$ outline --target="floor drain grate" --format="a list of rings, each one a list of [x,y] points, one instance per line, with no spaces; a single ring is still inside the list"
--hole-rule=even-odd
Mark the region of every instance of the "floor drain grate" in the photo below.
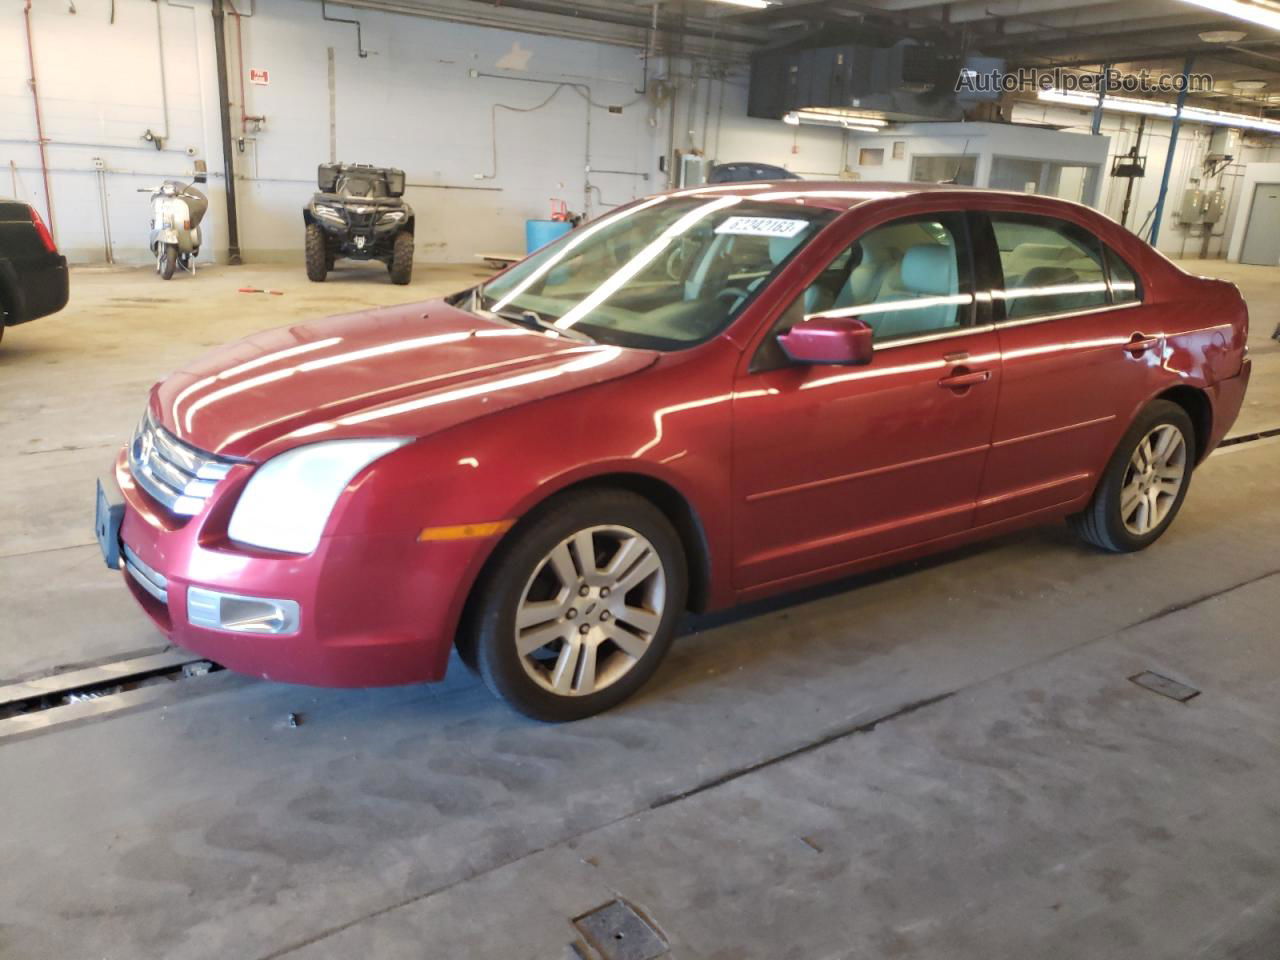
[[[654,960],[667,954],[668,946],[654,926],[623,900],[614,900],[573,920],[573,924],[597,953],[605,960]]]
[[[1144,671],[1129,677],[1130,681],[1146,689],[1179,702],[1186,702],[1199,695],[1201,691],[1192,687],[1151,671]]]

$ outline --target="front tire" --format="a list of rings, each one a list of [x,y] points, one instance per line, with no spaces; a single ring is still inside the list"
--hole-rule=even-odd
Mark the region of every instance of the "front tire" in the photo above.
[[[173,277],[179,254],[177,244],[164,244],[161,251],[158,267],[158,271],[162,279],[169,280]]]
[[[327,271],[330,263],[326,240],[323,230],[317,224],[307,224],[305,231],[305,262],[308,279],[314,282],[323,282],[326,278]]]
[[[518,711],[542,722],[574,721],[607,710],[629,697],[652,676],[672,642],[687,596],[687,570],[682,541],[664,514],[645,499],[625,491],[601,490],[555,500],[527,525],[517,529],[502,546],[478,593],[471,635],[464,638],[464,660],[473,660],[489,689]]]
[[[393,246],[392,259],[388,266],[391,282],[398,285],[406,285],[410,283],[413,265],[414,247],[413,235],[405,230],[396,235]]]
[[[1186,411],[1179,404],[1157,399],[1141,412],[1120,442],[1100,481],[1089,506],[1069,520],[1073,529],[1086,542],[1109,552],[1133,552],[1150,546],[1168,529],[1180,509],[1189,487],[1196,452],[1194,427]]]

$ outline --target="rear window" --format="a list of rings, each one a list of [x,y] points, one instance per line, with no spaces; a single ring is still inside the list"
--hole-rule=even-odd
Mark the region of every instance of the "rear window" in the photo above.
[[[991,221],[998,249],[1004,279],[1003,289],[995,294],[1003,301],[1007,319],[1026,319],[1087,310],[1108,304],[1108,283],[1103,247],[1098,238],[1074,224],[1058,219],[1030,215],[992,214]]]

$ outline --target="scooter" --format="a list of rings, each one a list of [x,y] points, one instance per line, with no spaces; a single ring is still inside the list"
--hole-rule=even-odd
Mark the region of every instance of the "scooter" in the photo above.
[[[165,280],[171,279],[176,268],[180,267],[194,275],[195,265],[201,242],[200,223],[208,208],[208,198],[192,185],[170,180],[155,188],[143,188],[138,192],[150,192],[152,205],[149,246],[156,259],[156,272]],[[203,162],[197,161],[196,182],[204,182]]]

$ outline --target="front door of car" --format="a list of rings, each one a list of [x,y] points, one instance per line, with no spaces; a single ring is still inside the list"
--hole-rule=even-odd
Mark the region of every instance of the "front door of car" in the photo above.
[[[1127,264],[1094,235],[1077,224],[1045,216],[990,211],[989,218],[975,217],[976,251],[1001,269],[992,293],[1003,364],[1003,379],[990,459],[974,523],[987,524],[1076,500],[1090,493],[1130,417],[1154,386],[1163,346],[1160,321],[1143,301],[1139,281]]]
[[[996,337],[988,321],[989,303],[975,304],[969,228],[963,213],[938,213],[889,221],[864,232],[772,324],[735,384],[733,489],[735,587],[747,591],[783,586],[969,529],[991,438],[1001,374]],[[858,316],[876,331],[871,362],[859,366],[805,365],[789,360],[776,338],[806,316]]]

